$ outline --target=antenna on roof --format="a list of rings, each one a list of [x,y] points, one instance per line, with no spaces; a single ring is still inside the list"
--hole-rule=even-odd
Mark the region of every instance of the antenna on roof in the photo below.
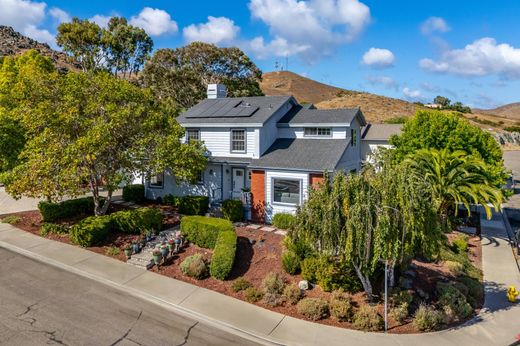
[[[287,72],[289,69],[289,57],[287,52],[286,54],[286,66],[285,68]]]

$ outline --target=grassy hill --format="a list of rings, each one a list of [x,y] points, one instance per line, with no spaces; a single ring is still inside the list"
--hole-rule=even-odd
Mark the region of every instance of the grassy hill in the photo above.
[[[518,103],[513,103],[501,106],[494,109],[482,110],[484,109],[474,109],[474,111],[483,114],[485,114],[497,117],[501,117],[520,121],[520,102],[516,102]]]

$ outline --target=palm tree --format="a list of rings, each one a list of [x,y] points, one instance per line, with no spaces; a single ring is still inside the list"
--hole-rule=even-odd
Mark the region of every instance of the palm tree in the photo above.
[[[488,167],[482,159],[467,154],[463,151],[457,151],[451,152],[446,149],[441,150],[433,149],[422,149],[409,156],[406,161],[414,172],[424,179],[431,189],[433,201],[445,226],[447,226],[449,208],[454,208],[456,216],[459,204],[464,205],[469,213],[471,204],[480,204],[484,207],[487,218],[491,218],[491,204],[496,210],[500,210],[500,206],[504,199],[501,189],[493,186]]]

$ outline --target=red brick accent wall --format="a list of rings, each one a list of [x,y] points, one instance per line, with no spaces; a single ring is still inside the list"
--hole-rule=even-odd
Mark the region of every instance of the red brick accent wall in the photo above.
[[[264,222],[265,212],[265,171],[259,170],[253,170],[251,173],[251,181],[252,207],[252,217],[253,221],[258,222]]]
[[[312,187],[316,187],[320,185],[319,184],[323,183],[324,179],[323,174],[310,174],[309,177],[309,183]]]

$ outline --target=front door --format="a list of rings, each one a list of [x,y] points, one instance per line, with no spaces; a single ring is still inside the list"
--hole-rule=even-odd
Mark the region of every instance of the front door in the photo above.
[[[242,190],[245,186],[245,169],[241,168],[232,168],[232,194],[231,198],[234,199],[240,199]]]

